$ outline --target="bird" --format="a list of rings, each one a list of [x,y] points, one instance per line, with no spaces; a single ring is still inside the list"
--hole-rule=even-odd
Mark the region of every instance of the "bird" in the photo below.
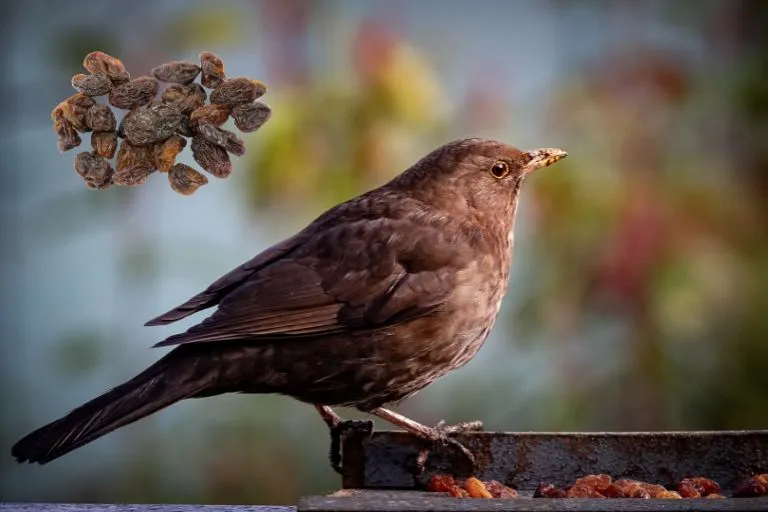
[[[547,148],[525,151],[495,140],[469,137],[444,144],[383,185],[329,209],[302,230],[230,271],[184,303],[146,323],[150,326],[166,325],[216,306],[212,314],[184,332],[170,336],[154,347],[175,347],[141,373],[19,440],[10,452],[20,462],[45,464],[109,433],[182,400],[233,393],[286,395],[315,407],[332,432],[344,423],[333,407],[351,407],[387,421],[429,443],[452,442],[454,434],[483,426],[480,422],[431,426],[416,422],[390,408],[473,358],[485,341],[494,324],[507,288],[513,251],[515,218],[522,184],[531,173],[568,156],[563,149]]]

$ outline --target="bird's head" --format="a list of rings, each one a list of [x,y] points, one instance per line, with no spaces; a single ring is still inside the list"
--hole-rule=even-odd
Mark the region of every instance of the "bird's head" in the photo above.
[[[408,189],[408,193],[430,205],[450,213],[471,215],[486,227],[495,225],[504,230],[512,230],[518,197],[523,180],[536,170],[553,164],[568,155],[563,149],[547,148],[524,151],[498,141],[478,138],[453,141],[431,152],[395,180],[400,186]]]

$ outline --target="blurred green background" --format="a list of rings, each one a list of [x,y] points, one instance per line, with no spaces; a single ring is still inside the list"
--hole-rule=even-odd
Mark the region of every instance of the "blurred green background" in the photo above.
[[[311,1],[307,0],[118,2],[30,0],[3,5],[1,88],[2,356],[2,422],[0,426],[0,500],[293,504],[299,495],[331,491],[341,484],[327,464],[328,432],[313,408],[279,396],[237,396],[188,401],[134,424],[44,467],[17,466],[8,453],[15,439],[137,373],[162,353],[147,347],[199,318],[163,328],[142,328],[143,322],[185,300],[231,268],[300,228],[327,207],[383,182],[438,145],[463,136],[495,137],[523,148],[564,146],[571,157],[528,180],[520,209],[510,290],[492,337],[475,360],[397,408],[422,422],[482,419],[490,430],[618,430],[767,428],[768,419],[768,1]],[[53,105],[72,93],[68,82],[86,53],[96,49],[119,56],[135,76],[171,59],[196,59],[201,49],[223,56],[229,76],[249,76],[267,82],[273,118],[262,130],[247,137],[248,151],[229,180],[214,180],[191,198],[175,195],[160,174],[136,189],[87,190],[71,168],[72,153],[59,156],[48,116]]]

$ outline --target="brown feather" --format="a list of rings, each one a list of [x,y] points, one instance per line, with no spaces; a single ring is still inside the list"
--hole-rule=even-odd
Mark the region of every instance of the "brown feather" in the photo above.
[[[454,261],[461,263],[463,254],[469,253],[465,244],[446,236],[438,228],[423,229],[408,219],[383,219],[373,224],[347,223],[326,231],[326,235],[307,240],[293,249],[291,254],[253,270],[223,297],[216,312],[186,332],[172,336],[154,346],[163,346],[202,342],[271,339],[283,337],[312,337],[347,331],[374,330],[428,314],[440,306],[452,289],[456,271],[461,265],[449,267],[433,263],[447,257],[454,257]],[[405,223],[416,236],[409,244],[399,240],[396,249],[392,247],[393,233]],[[327,255],[321,266],[315,258],[307,257],[323,250]],[[373,266],[386,268],[386,272],[374,274],[368,271]],[[360,244],[361,239],[371,243]]]

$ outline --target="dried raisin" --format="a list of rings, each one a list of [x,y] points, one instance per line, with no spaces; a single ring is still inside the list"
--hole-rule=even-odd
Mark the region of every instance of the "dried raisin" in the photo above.
[[[218,126],[222,125],[228,119],[230,112],[230,106],[219,104],[210,104],[199,107],[190,113],[190,126],[194,127],[202,122],[206,122]]]
[[[130,76],[122,62],[118,59],[99,51],[95,51],[85,56],[83,64],[85,68],[93,74],[98,75],[103,75],[109,78],[114,85],[122,85],[130,80]]]
[[[759,497],[768,496],[768,474],[759,474],[754,476],[753,476],[740,484],[736,489],[733,494],[734,497]]]
[[[241,157],[245,152],[245,143],[233,133],[222,129],[207,122],[203,122],[198,125],[198,130],[201,135],[210,142],[225,149],[228,152]]]
[[[469,493],[458,485],[452,476],[448,475],[442,475],[438,474],[431,477],[427,484],[427,490],[430,492],[441,492],[448,493],[450,496],[460,498],[469,497]]]
[[[650,493],[645,489],[639,486],[630,487],[627,495],[629,498],[640,499],[650,499],[651,497]]]
[[[143,167],[134,167],[120,171],[116,171],[113,178],[113,182],[118,185],[127,186],[136,186],[143,185],[147,181],[149,176],[154,172],[154,169]]]
[[[175,163],[176,156],[183,150],[187,143],[185,138],[179,135],[175,134],[164,141],[154,145],[154,164],[155,168],[162,172],[169,172]]]
[[[101,75],[94,75],[78,74],[73,76],[71,82],[72,86],[80,92],[88,96],[101,96],[106,94],[110,91],[112,84],[108,77]]]
[[[514,499],[519,497],[518,492],[514,489],[506,486],[496,480],[492,480],[487,482],[484,482],[485,486],[494,498],[509,499]]]
[[[114,131],[94,131],[91,135],[91,144],[95,153],[105,158],[109,159],[113,158],[117,147],[117,133]]]
[[[199,187],[208,183],[208,180],[205,176],[194,169],[182,163],[178,163],[173,166],[168,173],[168,177],[171,188],[175,191],[183,195],[192,195]]]
[[[65,119],[78,131],[83,132],[89,131],[86,121],[87,111],[96,104],[92,98],[81,93],[77,93],[58,104],[53,110],[51,115],[53,119],[56,112],[60,111]]]
[[[105,105],[97,104],[87,110],[85,121],[88,128],[95,131],[114,131],[116,128],[116,119],[111,109]]]
[[[713,480],[703,477],[692,477],[681,480],[677,487],[678,492],[680,493],[682,497],[704,497],[710,494],[717,493],[720,491],[720,487],[718,483]],[[697,494],[700,496],[693,496],[693,494]]]
[[[155,78],[142,76],[116,87],[110,91],[108,99],[109,103],[117,108],[129,110],[150,103],[158,91],[159,83]]]
[[[154,77],[163,82],[182,84],[188,84],[195,80],[201,70],[200,66],[190,62],[182,61],[172,61],[153,68],[151,72]]]
[[[542,482],[537,487],[534,493],[534,498],[548,498],[553,499],[558,498],[564,498],[568,495],[565,490],[557,487],[550,483],[546,483]]]
[[[88,152],[81,152],[76,155],[74,159],[74,167],[77,173],[82,177],[89,188],[98,189],[103,189],[108,187],[112,184],[113,174],[113,170],[106,159],[104,157]]]
[[[601,493],[589,485],[585,484],[577,484],[568,489],[566,494],[567,498],[605,498],[605,496]]]
[[[238,129],[246,133],[255,131],[268,121],[272,113],[270,107],[265,104],[257,102],[238,105],[232,108],[231,114]]]
[[[453,476],[444,474],[437,474],[432,476],[428,482],[426,487],[429,492],[449,492],[450,488],[457,485]]]
[[[210,52],[203,52],[199,55],[201,62],[202,73],[201,82],[203,86],[212,89],[217,88],[226,78],[223,61],[216,55]]]
[[[601,493],[607,489],[612,483],[612,479],[609,475],[605,474],[598,474],[594,475],[588,475],[584,477],[578,479],[574,482],[574,486],[581,485],[585,485]]]
[[[198,84],[193,83],[189,85],[173,85],[169,87],[162,93],[161,97],[162,101],[175,107],[184,114],[188,115],[194,110],[204,105],[207,98],[207,94],[203,88]]]
[[[232,167],[231,162],[227,153],[223,148],[210,142],[201,135],[196,135],[192,138],[191,149],[195,160],[206,171],[219,178],[227,178],[231,173]]]
[[[627,493],[614,483],[613,483],[600,493],[607,498],[626,498],[630,496]]]
[[[60,152],[64,152],[79,146],[81,142],[81,140],[73,125],[65,118],[62,110],[58,109],[54,109],[52,113],[52,117],[54,125],[54,130],[57,135],[57,145]]]
[[[266,93],[267,89],[265,85],[259,81],[246,78],[233,78],[222,82],[210,95],[210,99],[211,103],[224,104],[232,106],[245,103],[250,103],[257,99]]]
[[[123,132],[126,139],[134,145],[144,145],[163,140],[169,137],[176,131],[180,124],[183,116],[176,108],[167,104],[159,103],[146,108],[134,109],[125,116],[123,125]]]
[[[149,175],[155,171],[153,159],[154,147],[150,145],[144,146],[138,146],[132,145],[129,141],[125,140],[121,144],[117,155],[116,166],[116,170],[114,180],[115,184],[130,186],[140,185],[146,182]]]
[[[478,479],[474,477],[471,477],[466,479],[465,486],[464,486],[468,493],[470,497],[475,498],[493,498],[493,495],[488,491],[483,482]]]

